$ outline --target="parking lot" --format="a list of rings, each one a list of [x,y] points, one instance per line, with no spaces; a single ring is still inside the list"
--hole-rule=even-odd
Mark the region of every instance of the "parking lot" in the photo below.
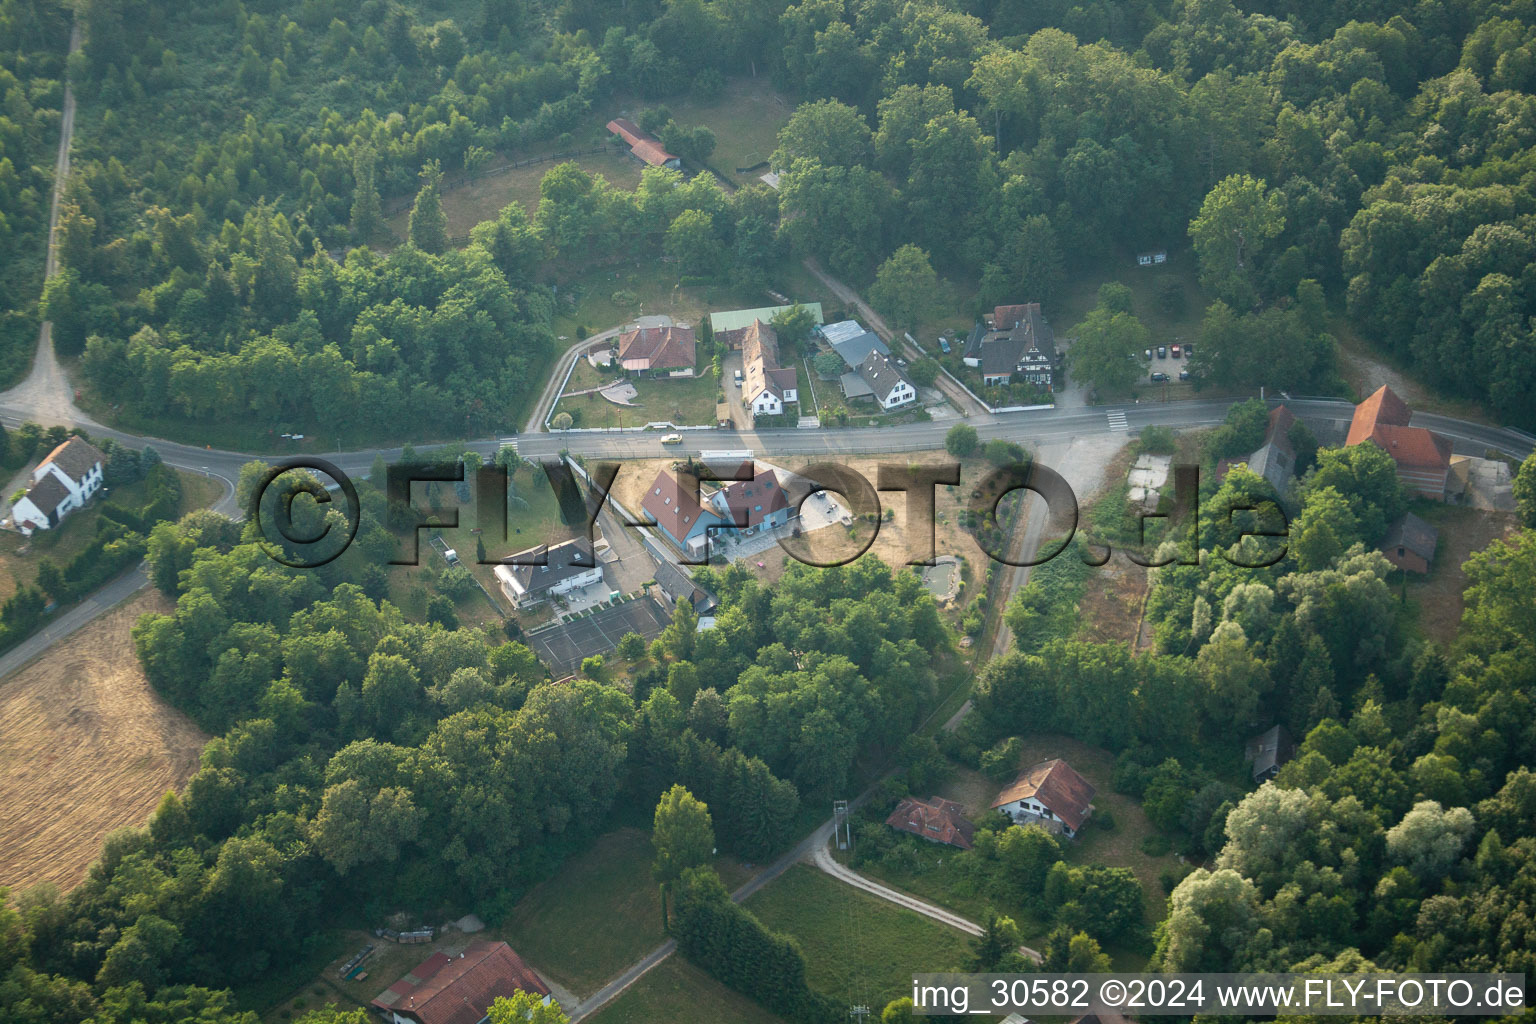
[[[670,623],[670,615],[654,598],[646,596],[599,610],[589,616],[543,628],[525,635],[525,642],[549,668],[553,678],[560,679],[575,673],[584,658],[613,651],[622,637],[630,632],[638,633],[650,641]]]

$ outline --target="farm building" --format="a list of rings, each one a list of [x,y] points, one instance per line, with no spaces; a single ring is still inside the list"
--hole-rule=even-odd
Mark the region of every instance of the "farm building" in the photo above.
[[[492,1004],[498,997],[510,997],[519,991],[527,991],[542,997],[546,1004],[550,999],[550,988],[505,942],[475,942],[456,956],[438,951],[375,998],[371,1003],[389,1024],[478,1024],[485,1019]]]
[[[80,437],[73,437],[55,448],[33,470],[28,490],[12,507],[12,520],[20,532],[29,537],[34,530],[47,530],[58,526],[62,519],[89,500],[102,486],[105,455],[92,444]]]
[[[873,332],[866,329],[855,320],[847,320],[821,327],[818,332],[831,349],[839,354],[850,369],[856,372],[872,351],[889,356],[889,347]]]
[[[1401,570],[1427,575],[1433,562],[1438,542],[1438,533],[1433,526],[1411,513],[1407,513],[1390,526],[1380,549],[1389,562]]]
[[[710,325],[717,339],[723,341],[733,348],[740,348],[739,339],[731,338],[732,334],[742,331],[758,319],[769,324],[777,314],[794,309],[794,304],[710,313]],[[821,302],[798,304],[812,313],[815,325],[824,323]]]
[[[1425,428],[1409,426],[1412,411],[1390,387],[1383,385],[1355,409],[1346,441],[1346,447],[1372,440],[1393,459],[1405,490],[1436,500],[1444,500],[1449,474],[1452,451],[1450,442]]]
[[[1005,811],[1016,823],[1035,823],[1071,838],[1075,837],[1093,810],[1091,801],[1097,790],[1060,758],[1041,762],[1021,772],[1013,782],[1002,790],[992,804],[992,809]]]
[[[654,166],[680,170],[682,165],[681,159],[665,149],[658,139],[625,118],[617,118],[607,123],[607,129],[628,144],[631,152],[635,157],[643,162]]]

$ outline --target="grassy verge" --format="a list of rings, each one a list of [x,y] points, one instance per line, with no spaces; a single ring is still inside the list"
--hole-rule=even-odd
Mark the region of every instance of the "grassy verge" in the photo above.
[[[800,944],[807,961],[807,978],[812,987],[837,1000],[879,1007],[910,992],[913,973],[961,968],[968,956],[969,938],[963,933],[844,884],[807,865],[797,865],[748,900],[746,906],[769,928],[792,935]]]
[[[617,999],[591,1018],[592,1024],[673,1024],[680,1021],[728,1021],[734,1024],[782,1024],[782,1019],[752,1000],[724,986],[679,955],[674,955],[647,973]]]

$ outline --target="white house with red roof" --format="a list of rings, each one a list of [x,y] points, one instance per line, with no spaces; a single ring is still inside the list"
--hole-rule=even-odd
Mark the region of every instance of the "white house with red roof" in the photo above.
[[[992,804],[993,809],[1005,811],[1017,824],[1035,823],[1073,839],[1093,810],[1092,800],[1097,790],[1060,758],[1041,762],[1022,771],[1015,780],[1002,790]]]
[[[751,475],[751,479],[731,481],[709,495],[709,504],[723,525],[723,532],[739,531],[745,534],[774,529],[788,523],[793,512],[775,471],[771,468],[763,469],[752,463],[744,463],[736,476]]]

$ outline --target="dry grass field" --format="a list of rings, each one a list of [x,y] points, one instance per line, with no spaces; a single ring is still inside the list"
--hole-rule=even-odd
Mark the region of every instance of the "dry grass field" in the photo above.
[[[22,890],[45,880],[66,888],[78,883],[98,853],[102,837],[115,828],[144,822],[168,788],[180,787],[196,768],[199,751],[209,737],[153,693],[134,656],[129,630],[141,614],[169,611],[169,602],[156,592],[147,590],[69,637],[40,660],[0,684],[0,885]]]

